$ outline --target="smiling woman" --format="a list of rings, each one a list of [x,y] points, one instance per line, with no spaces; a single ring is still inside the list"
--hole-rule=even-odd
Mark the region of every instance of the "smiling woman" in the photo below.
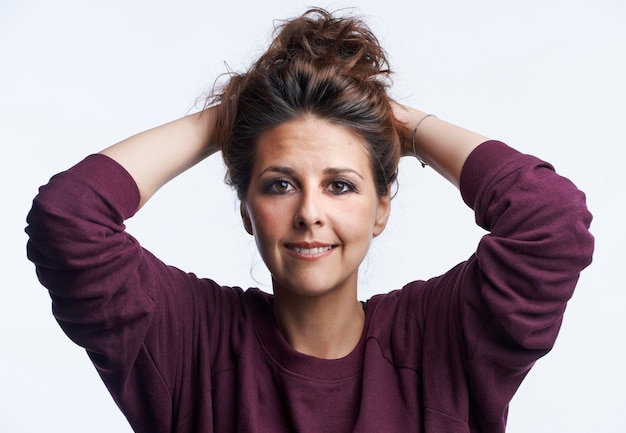
[[[280,26],[267,52],[246,73],[232,75],[205,110],[131,137],[53,177],[36,198],[28,218],[28,253],[52,298],[55,316],[69,337],[85,348],[113,397],[136,432],[504,432],[509,403],[527,372],[553,346],[566,305],[582,269],[590,263],[593,245],[583,193],[544,162],[418,110],[395,103],[387,96],[389,70],[383,50],[363,21],[314,9]],[[273,294],[224,286],[166,265],[145,250],[125,231],[124,220],[132,216],[161,186],[202,159],[219,152],[224,156],[230,182],[238,192],[245,229],[252,235],[272,276]],[[396,178],[400,156],[418,157],[460,188],[462,198],[474,210],[478,224],[488,231],[471,257],[444,274],[421,280],[362,302],[358,300],[358,270],[373,238],[383,233],[390,211],[390,188]]]
[[[255,160],[251,171],[250,184],[241,206],[246,230],[255,237],[260,253],[272,276],[276,320],[284,331],[288,341],[296,350],[322,358],[340,358],[353,351],[362,333],[364,315],[357,299],[357,279],[358,269],[369,248],[372,237],[382,233],[389,214],[389,193],[379,198],[372,173],[367,142],[342,126],[312,116],[282,124],[262,133],[255,144]],[[314,324],[314,329],[306,329]]]

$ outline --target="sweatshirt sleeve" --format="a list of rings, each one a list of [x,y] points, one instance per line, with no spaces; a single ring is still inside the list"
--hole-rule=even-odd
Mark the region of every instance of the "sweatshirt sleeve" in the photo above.
[[[95,357],[108,350],[103,345],[112,329],[122,322],[133,323],[133,334],[143,335],[148,322],[141,317],[153,309],[154,295],[151,290],[154,286],[151,281],[136,285],[131,294],[126,288],[131,278],[152,279],[153,269],[146,270],[142,265],[144,253],[137,242],[125,232],[124,220],[133,216],[139,202],[139,192],[130,175],[111,159],[102,155],[92,155],[70,169],[54,176],[47,185],[41,187],[27,218],[27,252],[29,259],[35,263],[39,280],[49,290],[53,303],[53,313],[63,329],[76,343],[86,348]],[[124,315],[113,318],[110,312],[116,309],[124,310]]]
[[[487,141],[474,150],[464,165],[461,176],[461,193],[464,200],[474,210],[477,224],[489,232],[481,238],[474,255],[445,274],[422,284],[418,282],[409,284],[410,305],[415,309],[422,348],[420,365],[424,378],[424,387],[431,390],[425,402],[427,413],[435,419],[445,414],[468,423],[472,431],[503,432],[509,403],[523,379],[535,362],[552,348],[558,334],[567,303],[572,295],[581,271],[592,261],[593,238],[589,231],[592,217],[585,204],[585,196],[567,179],[557,174],[551,165],[535,157],[523,154],[498,141]]]
[[[137,241],[125,231],[124,220],[135,214],[139,201],[139,192],[131,176],[115,161],[103,155],[92,155],[68,170],[55,176],[39,190],[27,219],[28,258],[35,263],[38,277],[51,295],[54,316],[66,334],[76,343],[85,348],[107,387],[135,430],[152,432],[171,431],[172,424],[187,414],[177,411],[192,408],[195,402],[183,400],[199,398],[210,389],[210,372],[211,358],[207,341],[223,330],[206,322],[211,317],[215,319],[219,297],[225,297],[227,292],[209,280],[203,280],[162,263],[139,245]],[[235,306],[237,296],[232,289],[231,302],[221,303]],[[184,386],[192,392],[182,394],[177,392]]]
[[[572,295],[581,271],[592,262],[593,238],[589,231],[591,216],[585,204],[585,196],[567,179],[557,174],[551,165],[534,157],[522,154],[499,142],[491,141],[476,149],[463,168],[461,180],[461,191],[464,201],[474,209],[477,224],[489,232],[479,243],[476,254],[476,277],[481,284],[480,298],[494,318],[518,344],[529,349],[549,350],[555,341],[566,304]]]

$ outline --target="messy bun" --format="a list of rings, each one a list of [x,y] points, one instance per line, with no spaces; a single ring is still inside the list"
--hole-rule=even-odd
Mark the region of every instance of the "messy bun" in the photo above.
[[[309,115],[343,126],[365,139],[379,196],[385,196],[396,177],[400,151],[399,139],[391,109],[391,100],[387,93],[390,71],[384,51],[368,27],[360,19],[337,17],[322,9],[315,8],[277,27],[274,39],[267,50],[246,73],[230,75],[228,83],[213,96],[213,103],[219,103],[215,139],[222,151],[227,170],[227,181],[235,187],[240,199],[245,199],[254,161],[254,144],[259,135],[272,127]]]

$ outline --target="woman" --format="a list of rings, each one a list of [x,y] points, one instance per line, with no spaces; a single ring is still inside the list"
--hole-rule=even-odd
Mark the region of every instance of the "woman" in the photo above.
[[[336,17],[317,8],[283,25],[266,53],[244,74],[232,76],[208,109],[124,140],[52,178],[35,199],[28,221],[28,252],[42,282],[51,292],[55,316],[67,334],[86,350],[117,403],[137,432],[503,432],[510,399],[534,362],[552,348],[568,300],[581,270],[590,263],[593,244],[583,194],[544,162],[412,108],[395,104],[387,94],[389,70],[383,50],[366,26],[357,19]],[[221,152],[241,203],[241,216],[272,276],[273,294],[223,286],[162,264],[124,231],[124,223],[165,183],[209,155]],[[416,156],[459,187],[464,201],[475,210],[477,223],[491,232],[482,239],[474,256],[439,277],[409,283],[403,288],[359,303],[357,296],[357,272],[373,238],[384,231],[390,209],[390,192],[401,156]]]

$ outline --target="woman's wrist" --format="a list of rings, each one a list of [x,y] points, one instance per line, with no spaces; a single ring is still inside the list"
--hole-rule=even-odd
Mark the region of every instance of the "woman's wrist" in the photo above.
[[[437,117],[433,114],[425,114],[422,118],[418,120],[413,129],[411,140],[412,148],[413,152],[413,156],[417,158],[423,168],[425,168],[428,164],[425,159],[418,150],[418,142],[417,137],[418,129],[423,121],[424,122],[427,118],[432,117]]]

